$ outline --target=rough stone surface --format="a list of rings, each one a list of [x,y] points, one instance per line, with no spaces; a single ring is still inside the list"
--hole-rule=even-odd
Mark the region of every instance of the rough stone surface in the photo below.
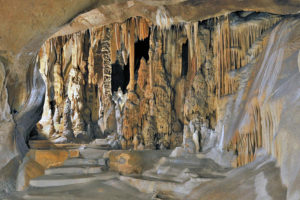
[[[25,190],[29,185],[29,181],[32,179],[43,175],[45,171],[45,167],[44,167],[37,162],[26,156],[23,160],[23,161],[19,168],[18,173],[17,181],[16,186],[16,190],[19,191]]]
[[[79,157],[79,150],[30,150],[28,153],[27,157],[31,158],[32,159],[39,164],[45,168],[53,167],[55,166],[59,166],[63,164],[63,162],[69,158],[72,158]]]
[[[119,172],[123,174],[140,174],[145,170],[152,168],[156,161],[160,158],[169,154],[171,152],[165,151],[154,151],[150,150],[140,151],[134,151],[114,150],[116,151],[111,151],[109,154],[109,166],[111,170]]]
[[[299,136],[299,47],[299,15],[290,16],[299,12],[299,0],[280,1],[276,0],[222,0],[128,1],[119,0],[109,1],[90,0],[84,1],[79,0],[27,1],[12,0],[1,3],[0,14],[2,20],[0,24],[0,145],[1,195],[14,190],[16,173],[19,159],[25,156],[28,149],[27,143],[30,137],[37,131],[57,142],[88,142],[95,138],[111,134],[111,143],[115,148],[134,149],[172,149],[182,144],[191,147],[196,143],[191,152],[198,149],[194,135],[198,130],[199,150],[209,152],[212,148],[220,152],[231,151],[236,154],[236,159],[232,164],[239,167],[255,160],[259,149],[263,148],[277,159],[283,184],[287,186],[287,191],[278,186],[287,199],[299,199]],[[114,78],[113,65],[117,60],[120,66],[127,66],[129,75],[128,82],[122,89],[127,91],[127,101],[118,109],[112,100],[113,92],[109,80]],[[50,165],[46,158],[60,162],[71,155],[64,153],[43,153],[36,151],[33,156],[45,166]],[[138,42],[149,40],[148,58],[136,59]],[[267,184],[265,179],[267,175],[259,172],[252,181],[263,187]],[[255,187],[257,198],[269,197],[270,193],[260,189]],[[182,130],[188,126],[186,134]],[[275,199],[284,197],[274,195]],[[279,182],[276,176],[273,182]],[[254,198],[253,192],[248,198]],[[78,156],[78,152],[74,152],[74,156]]]

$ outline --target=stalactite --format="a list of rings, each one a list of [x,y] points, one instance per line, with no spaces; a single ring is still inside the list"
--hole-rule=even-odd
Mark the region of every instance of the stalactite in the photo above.
[[[115,27],[116,25],[117,24],[113,24],[111,28],[110,46],[111,58],[111,63],[115,63],[116,61],[117,48],[117,42],[116,31],[115,33],[116,29]]]
[[[246,102],[246,111],[242,117],[238,124],[239,131],[238,129],[234,143],[237,143],[234,147],[238,153],[238,157],[237,166],[244,165],[253,160],[253,158],[246,157],[249,153],[249,148],[253,148],[251,154],[254,158],[258,148],[263,147],[267,152],[280,159],[280,147],[277,139],[275,139],[278,132],[279,123],[283,107],[283,102],[280,100],[271,100],[272,92],[275,83],[274,79],[281,70],[282,64],[282,56],[284,39],[290,36],[287,34],[281,34],[286,32],[286,24],[283,22],[272,31],[267,44],[265,38],[259,42],[259,49],[263,47],[267,50],[262,61],[256,67],[257,72],[253,72],[255,75],[248,90],[248,98]],[[250,139],[255,138],[252,140],[246,140],[252,145],[247,148],[243,146],[244,142],[241,138],[247,132],[249,135]],[[264,36],[263,32],[279,20],[277,18],[272,18],[269,23],[265,23],[267,26],[263,29],[258,32]],[[277,39],[275,36],[277,34]]]
[[[97,82],[97,75],[95,74],[94,55],[94,46],[93,46],[90,48],[89,49],[88,66],[88,83],[91,87],[91,85],[95,85]],[[93,40],[93,39],[92,37],[91,40],[91,44]]]
[[[63,86],[63,81],[61,69],[61,65],[59,63],[55,63],[53,68],[54,76],[54,97],[56,104],[56,105],[60,105],[63,101],[63,93],[64,89]]]
[[[256,45],[259,41],[258,39],[269,29],[282,18],[271,16],[268,20],[259,18],[251,21],[247,23],[239,23],[231,24],[230,29],[230,35],[231,41],[230,41],[232,49],[233,54],[231,56],[231,61],[232,59],[231,65],[232,65],[231,69],[238,69],[244,66],[252,60],[246,55],[249,55],[249,51],[254,51],[250,54],[254,57],[257,57],[259,52],[262,51]]]
[[[134,64],[135,66],[134,59],[134,52],[135,44],[134,46],[135,40],[135,27],[136,27],[135,23],[135,19],[133,18],[131,18],[129,28],[129,60],[130,74],[130,78],[128,86],[128,90],[133,92],[135,84],[134,73]]]
[[[238,154],[237,157],[236,163],[234,164],[236,167],[244,165],[254,160],[256,151],[258,148],[262,147],[262,136],[261,121],[262,117],[261,116],[261,112],[257,99],[254,99],[251,108],[249,115],[249,120],[247,124],[246,124],[236,132],[232,140],[232,148],[236,150]]]
[[[128,26],[128,22],[124,22],[126,23],[122,23],[121,26],[122,34],[121,32],[122,36],[122,39],[121,39],[124,45],[124,47],[126,51],[126,56],[128,53],[129,46],[128,33],[129,32],[128,28],[129,30]],[[125,61],[125,58],[124,59]],[[127,61],[127,58],[126,59]]]
[[[138,23],[137,21],[138,30],[137,28],[138,32],[138,38],[139,40],[143,40],[147,38],[149,35],[149,22],[147,22],[147,20],[143,18],[138,17],[137,19]]]
[[[119,24],[114,24],[114,28],[113,26],[115,35],[114,37],[115,37],[116,46],[116,50],[120,50],[121,48],[121,34],[120,30],[121,28]]]
[[[111,36],[110,28],[106,28],[104,31],[103,38],[101,41],[101,50],[103,62],[103,94],[104,106],[108,108],[110,104],[111,100],[112,93],[111,90],[111,75],[112,71],[111,62],[111,48],[110,44]]]
[[[74,136],[73,134],[71,118],[71,103],[69,99],[70,98],[66,98],[65,105],[64,103],[63,120],[63,136],[70,140],[72,140]]]
[[[255,157],[257,149],[262,147],[268,151],[269,153],[278,154],[272,147],[273,145],[276,132],[277,132],[280,115],[282,108],[282,104],[279,102],[274,103],[269,106],[269,105],[262,109],[258,99],[254,98],[251,102],[248,113],[249,119],[248,123],[243,125],[243,126],[240,130],[236,132],[232,140],[229,148],[235,149],[238,153],[237,159],[235,165],[236,167],[241,166],[253,161]]]
[[[214,131],[222,116],[218,107],[227,95],[235,95],[239,87],[239,81],[238,70],[253,61],[262,51],[266,43],[266,34],[280,18],[276,17],[268,19],[260,18],[240,24],[241,19],[228,15],[198,22],[177,24],[171,25],[167,28],[154,25],[148,20],[141,17],[134,17],[120,23],[116,23],[53,39],[47,41],[40,53],[40,69],[47,88],[43,117],[42,118],[45,131],[52,127],[53,132],[64,135],[71,129],[76,137],[79,133],[94,132],[95,136],[102,136],[101,132],[108,134],[119,133],[123,147],[129,148],[133,146],[143,145],[147,148],[173,148],[180,145],[182,141],[183,126],[192,123],[200,124]],[[261,130],[266,130],[269,125],[263,124],[260,128],[258,121],[268,118],[275,118],[270,116],[275,114],[266,114],[253,104],[251,122],[237,131],[231,146],[239,152],[237,165],[245,164],[253,159],[256,153],[252,150],[264,145],[263,141],[269,138],[262,139]],[[112,98],[112,64],[125,70],[129,63],[129,82],[127,89],[123,89],[127,96],[121,116],[117,116]],[[136,62],[135,45],[142,41],[149,41],[148,61],[143,58]],[[115,125],[117,120],[123,124]],[[51,106],[55,107],[52,113]],[[71,104],[68,106],[68,98]],[[53,129],[54,123],[57,128]]]
[[[230,68],[230,62],[231,64],[230,55],[230,34],[229,19],[227,15],[224,20],[220,23],[218,24],[218,28],[216,33],[217,35],[216,37],[219,39],[215,40],[214,47],[215,52],[217,60],[216,62],[217,66],[217,71],[216,75],[217,87],[216,93],[218,97],[222,96],[226,94],[229,94],[227,82],[228,82],[226,74]]]
[[[258,18],[246,23],[239,23],[234,20],[230,22],[230,16],[226,16],[225,19],[219,19],[215,38],[220,38],[214,41],[214,52],[216,59],[217,68],[218,72],[216,74],[217,88],[216,93],[219,97],[230,94],[234,93],[238,87],[238,81],[233,78],[228,74],[231,70],[235,70],[245,66],[252,60],[257,57],[262,50],[262,45],[261,43],[263,34],[281,19],[280,17],[273,17],[267,20]]]

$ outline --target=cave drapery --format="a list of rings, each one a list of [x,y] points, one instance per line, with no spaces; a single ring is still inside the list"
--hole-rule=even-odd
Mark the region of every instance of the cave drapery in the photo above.
[[[288,189],[288,198],[296,194],[299,170],[297,166],[299,115],[299,42],[297,35],[299,28],[299,3],[295,0],[285,2],[269,0],[257,1],[195,1],[113,1],[99,2],[95,0],[70,2],[66,1],[36,2],[36,3],[13,0],[4,4],[0,9],[3,21],[0,26],[0,146],[0,170],[12,169],[1,174],[1,190],[8,192],[14,188],[14,174],[19,162],[28,150],[27,144],[33,129],[49,137],[65,137],[67,141],[81,141],[88,142],[96,138],[114,134],[120,149],[172,149],[186,143],[185,138],[192,138],[195,131],[199,134],[200,150],[204,151],[214,147],[222,151],[233,151],[236,157],[231,165],[238,167],[245,165],[254,160],[261,147],[276,158],[280,167],[282,180]]]

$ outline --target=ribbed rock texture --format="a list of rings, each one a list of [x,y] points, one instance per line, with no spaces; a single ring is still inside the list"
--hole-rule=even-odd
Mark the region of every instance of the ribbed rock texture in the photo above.
[[[142,17],[131,18],[121,23],[116,23],[69,35],[52,38],[45,43],[39,54],[40,69],[47,86],[44,110],[39,131],[49,136],[63,136],[67,126],[72,134],[67,140],[77,142],[90,141],[94,138],[110,136],[114,138],[116,147],[127,149],[171,149],[183,145],[190,152],[201,151],[208,152],[217,149],[220,154],[229,151],[236,155],[231,164],[236,167],[244,165],[254,160],[259,149],[263,148],[277,158],[283,169],[289,169],[292,165],[285,162],[288,152],[284,138],[291,136],[299,118],[288,120],[291,126],[285,124],[287,111],[299,98],[298,91],[298,84],[289,83],[292,79],[299,84],[298,53],[300,40],[295,34],[299,28],[297,17],[288,17],[263,13],[235,12],[227,15],[197,22],[177,24],[168,26],[159,26]],[[290,172],[282,171],[284,184],[291,185],[288,195],[296,189]],[[65,112],[69,114],[70,120],[65,120]],[[69,108],[68,113],[64,108]]]
[[[122,23],[117,23],[69,35],[52,38],[45,43],[41,49],[39,55],[40,70],[47,87],[43,115],[37,127],[40,132],[48,136],[64,136],[74,142],[90,141],[94,138],[112,134],[116,136],[123,148],[169,149],[181,145],[183,141],[183,135],[189,139],[197,130],[198,141],[201,137],[200,148],[210,148],[203,142],[211,135],[220,136],[225,114],[221,111],[224,107],[225,98],[236,93],[239,88],[239,76],[235,74],[239,70],[255,60],[266,45],[267,34],[281,20],[280,16],[261,13],[249,13],[237,12],[229,15],[198,22],[173,25],[168,28],[155,25],[143,18],[139,17],[129,19]],[[238,139],[232,148],[238,152],[238,165],[245,164],[253,160],[254,151],[247,158],[243,158],[245,150],[240,147]],[[127,99],[124,105],[119,105],[119,98],[125,94]],[[261,147],[261,143],[256,142],[257,147]]]

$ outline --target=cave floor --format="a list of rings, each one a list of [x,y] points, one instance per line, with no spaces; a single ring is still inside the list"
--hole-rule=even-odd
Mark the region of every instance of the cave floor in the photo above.
[[[5,199],[9,200],[28,199],[46,200],[63,199],[61,200],[94,199],[166,199],[276,199],[284,199],[286,195],[286,188],[281,185],[279,168],[276,167],[275,161],[268,156],[264,155],[259,157],[253,162],[243,167],[232,169],[218,164],[204,154],[187,154],[179,156],[170,156],[171,151],[155,151],[148,150],[140,151],[110,150],[100,145],[95,145],[83,146],[70,144],[66,144],[67,149],[78,150],[79,152],[78,156],[66,159],[61,166],[51,167],[46,169],[44,175],[31,179],[29,183],[30,185],[26,190],[14,193]],[[42,151],[54,151],[45,144],[35,145]]]
[[[16,194],[8,199],[42,199],[46,200],[55,199],[60,199],[65,200],[76,199],[151,199],[151,194],[147,194],[140,192],[136,189],[125,183],[120,181],[117,176],[113,177],[112,175],[111,179],[103,181],[104,180],[90,180],[89,182],[85,183],[72,184],[71,180],[69,185],[58,186],[46,187],[30,187],[27,191]]]

